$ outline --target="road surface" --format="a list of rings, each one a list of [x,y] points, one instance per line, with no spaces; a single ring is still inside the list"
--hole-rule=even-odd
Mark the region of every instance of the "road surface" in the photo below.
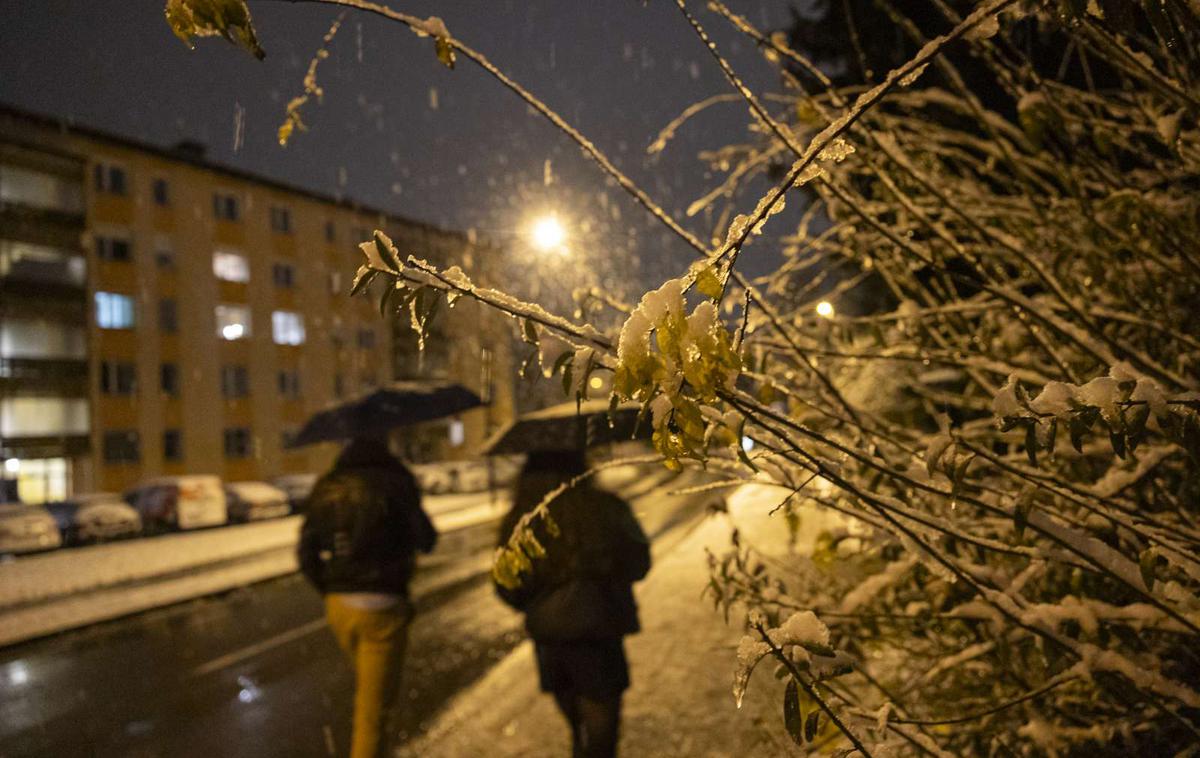
[[[205,756],[342,756],[348,744],[352,689],[351,671],[322,620],[320,598],[296,574],[210,597],[0,650],[0,756]],[[496,525],[484,524],[444,535],[437,552],[423,565],[413,585],[419,614],[411,629],[403,689],[402,741],[418,733],[456,692],[472,683],[524,638],[519,617],[495,599],[486,573]],[[652,537],[674,534],[701,514],[711,495],[667,496],[664,492],[683,483],[657,468],[619,478],[619,490],[630,498]]]

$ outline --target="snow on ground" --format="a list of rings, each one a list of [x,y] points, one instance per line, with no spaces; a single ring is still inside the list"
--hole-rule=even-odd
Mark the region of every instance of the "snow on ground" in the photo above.
[[[0,563],[0,646],[219,592],[297,571],[294,550],[302,517],[295,516],[258,523],[223,527],[27,556]],[[510,505],[507,493],[482,493],[425,497],[424,504],[439,532],[446,533],[499,518]]]
[[[741,487],[729,497],[729,517],[711,517],[681,539],[656,544],[655,563],[648,578],[637,587],[643,631],[626,639],[633,683],[624,700],[621,753],[630,756],[714,756],[749,755],[764,751],[774,755],[801,755],[784,734],[781,718],[781,685],[770,677],[770,666],[762,666],[755,675],[741,710],[736,709],[731,695],[735,648],[742,634],[742,618],[731,618],[729,626],[700,594],[708,580],[705,546],[719,554],[728,547],[731,527],[736,525],[745,540],[768,555],[787,552],[787,528],[766,514],[787,493],[765,485],[753,484]],[[567,727],[548,696],[539,692],[531,644],[526,642],[449,705],[425,736],[403,748],[398,755],[427,757],[473,755],[539,757],[561,756],[569,752]],[[805,512],[797,551],[808,554],[818,533],[846,522],[830,511]]]

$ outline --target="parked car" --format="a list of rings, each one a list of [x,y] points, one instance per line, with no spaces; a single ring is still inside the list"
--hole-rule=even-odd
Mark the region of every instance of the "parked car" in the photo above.
[[[47,504],[46,508],[54,518],[65,544],[72,545],[95,543],[136,536],[142,532],[142,519],[135,509],[122,500],[120,496],[110,493],[95,493],[74,496],[69,500]]]
[[[480,492],[492,486],[499,488],[508,486],[519,471],[519,458],[497,458],[491,459],[473,459],[417,464],[410,466],[423,493],[435,495],[439,494]]]
[[[285,492],[292,512],[296,513],[301,512],[308,497],[318,478],[317,474],[293,474],[277,477],[271,483]]]
[[[453,482],[448,464],[443,463],[410,464],[410,469],[416,479],[421,492],[426,495],[450,493]]]
[[[286,491],[261,481],[245,481],[226,484],[229,520],[235,522],[246,522],[287,516],[291,510]]]
[[[62,539],[54,518],[45,507],[15,503],[0,504],[0,554],[16,554],[55,549],[61,546]]]
[[[124,498],[139,514],[146,529],[150,531],[175,530],[186,530],[227,523],[227,497],[220,479],[213,475],[186,475],[163,477],[149,480],[126,492]]]

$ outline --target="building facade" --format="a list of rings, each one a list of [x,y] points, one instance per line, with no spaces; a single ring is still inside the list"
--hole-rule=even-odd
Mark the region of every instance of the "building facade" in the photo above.
[[[291,450],[287,441],[315,410],[395,378],[452,378],[496,400],[493,406],[413,435],[424,454],[451,455],[470,450],[511,413],[511,392],[498,378],[493,319],[479,309],[457,308],[444,327],[443,359],[414,362],[396,325],[381,318],[374,298],[348,298],[348,287],[361,258],[356,245],[382,228],[405,250],[433,261],[461,261],[486,254],[464,236],[206,162],[201,147],[187,144],[166,150],[12,110],[0,109],[0,449],[6,478],[17,481],[21,499],[32,503],[86,491],[122,491],[143,479],[163,474],[212,473],[232,482],[323,470],[337,451],[330,445]]]

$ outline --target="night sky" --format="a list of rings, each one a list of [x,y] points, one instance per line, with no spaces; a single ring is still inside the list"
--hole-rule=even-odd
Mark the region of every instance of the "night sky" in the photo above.
[[[473,228],[501,242],[514,243],[537,211],[553,210],[575,227],[587,227],[592,257],[634,254],[646,275],[678,268],[689,260],[688,250],[663,233],[563,136],[468,61],[451,72],[436,61],[431,42],[381,18],[350,12],[317,75],[326,97],[303,110],[310,131],[297,135],[285,150],[274,139],[288,99],[301,92],[303,73],[339,9],[322,5],[250,2],[266,59],[262,63],[219,39],[201,40],[191,52],[167,29],[160,0],[0,0],[0,101],[161,145],[188,139],[206,142],[213,160],[325,193],[353,198],[400,214],[459,229]],[[393,6],[418,16],[441,15],[452,34],[479,50],[586,133],[655,198],[679,217],[690,202],[719,181],[697,158],[699,151],[747,139],[748,114],[742,103],[717,105],[693,121],[656,161],[644,152],[661,127],[691,103],[728,89],[721,73],[672,2],[625,0],[406,0]],[[691,5],[743,76],[759,91],[780,91],[779,79],[749,42],[696,2]],[[777,0],[735,0],[729,5],[763,28],[782,28],[789,15],[788,3]],[[697,215],[687,225],[704,239],[711,235],[711,221]],[[245,131],[241,146],[234,145],[240,112]],[[545,187],[545,161],[549,160],[554,183]],[[787,225],[777,221],[767,232],[782,235]],[[752,209],[755,197],[743,197],[740,206]]]

